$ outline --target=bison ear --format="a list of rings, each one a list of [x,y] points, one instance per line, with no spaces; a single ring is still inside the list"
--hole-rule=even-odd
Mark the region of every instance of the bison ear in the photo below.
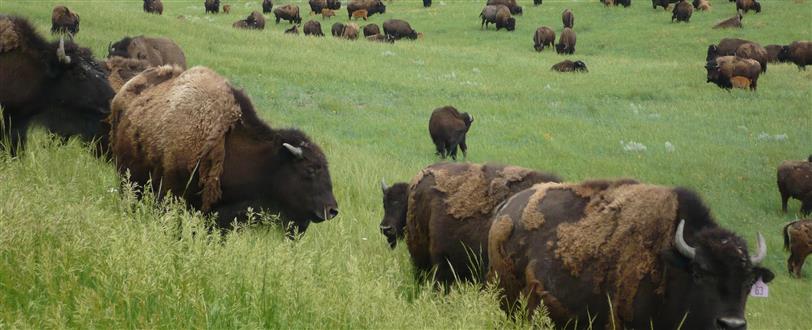
[[[761,278],[764,283],[768,283],[772,281],[775,277],[774,273],[770,270],[766,268],[757,266],[753,268],[754,276],[757,278]]]

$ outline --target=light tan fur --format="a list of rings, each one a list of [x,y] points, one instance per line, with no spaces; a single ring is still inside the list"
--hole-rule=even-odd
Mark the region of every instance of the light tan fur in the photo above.
[[[321,10],[321,14],[323,19],[324,19],[335,16],[335,12],[333,10],[325,8]]]
[[[366,21],[367,20],[368,12],[367,10],[361,9],[362,10],[357,10],[352,13],[352,19],[356,19],[361,18]]]
[[[104,61],[103,63],[105,67],[110,73],[108,77],[108,81],[115,92],[119,91],[125,83],[141,72],[151,66],[146,61],[135,59],[126,58],[115,56]]]
[[[4,18],[0,18],[0,53],[4,52],[8,52],[17,48],[20,47],[20,37],[15,30],[13,21],[6,17],[2,17]]]
[[[751,80],[748,78],[740,76],[735,76],[730,79],[731,83],[734,88],[747,89],[749,89],[751,84]]]

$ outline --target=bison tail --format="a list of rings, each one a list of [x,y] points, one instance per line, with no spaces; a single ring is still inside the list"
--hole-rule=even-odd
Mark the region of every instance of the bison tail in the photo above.
[[[790,243],[791,243],[788,231],[789,227],[795,223],[795,221],[793,221],[784,226],[783,230],[782,231],[783,235],[784,247],[785,251],[789,251]]]

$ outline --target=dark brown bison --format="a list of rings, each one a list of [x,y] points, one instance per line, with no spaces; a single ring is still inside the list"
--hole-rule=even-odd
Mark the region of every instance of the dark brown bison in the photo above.
[[[791,253],[787,263],[789,273],[800,279],[803,265],[807,256],[812,253],[812,220],[808,219],[802,219],[790,223],[785,226],[783,230],[784,244],[784,248]]]
[[[272,10],[275,16],[275,20],[277,24],[282,20],[286,20],[292,24],[301,24],[301,18],[299,12],[299,6],[291,4],[287,4]]]
[[[664,10],[667,10],[669,5],[672,3],[676,3],[680,1],[681,0],[652,0],[652,5],[653,9],[656,9],[658,5],[659,6],[663,7]]]
[[[220,0],[206,0],[204,1],[205,13],[219,13],[220,7]]]
[[[305,23],[303,27],[303,31],[305,35],[322,36],[324,36],[321,26],[319,22],[314,20],[309,20],[309,21]]]
[[[371,35],[366,37],[367,41],[379,42],[394,43],[395,40],[389,36],[382,34],[374,34],[376,35]]]
[[[399,40],[402,38],[406,38],[414,40],[418,38],[418,33],[413,29],[411,27],[409,23],[403,20],[397,19],[391,19],[383,22],[383,30],[385,34],[395,40]]]
[[[800,70],[805,70],[806,65],[812,64],[812,42],[806,41],[794,41],[790,45],[782,47],[782,49],[778,55],[778,59],[783,62],[791,62],[796,64]]]
[[[768,282],[775,278],[771,270],[758,266],[768,253],[763,236],[758,234],[756,253],[750,256],[745,240],[718,225],[697,194],[686,189],[641,184],[631,180],[615,181],[592,181],[581,183],[544,183],[514,194],[496,213],[489,233],[488,248],[490,267],[488,275],[504,293],[503,308],[513,313],[518,299],[524,299],[530,315],[543,303],[556,327],[565,328],[574,324],[586,328],[587,324],[600,328],[639,329],[745,329],[745,304],[752,285],[759,279]]]
[[[357,24],[353,23],[349,23],[345,25],[341,35],[341,37],[350,40],[356,40],[358,37],[360,28],[359,28]]]
[[[358,10],[366,10],[368,16],[372,16],[372,15],[377,13],[382,14],[386,12],[386,7],[381,0],[352,0],[347,4],[348,18],[351,19],[354,12]]]
[[[432,0],[423,0],[423,6],[426,8],[431,7],[432,3]]]
[[[768,62],[771,63],[779,63],[781,62],[778,57],[783,47],[782,45],[768,45],[764,47],[767,52],[768,56]]]
[[[487,242],[492,213],[497,206],[515,193],[538,183],[561,180],[557,176],[519,167],[488,164],[473,164],[437,163],[422,170],[408,183],[398,183],[389,188],[382,182],[384,217],[379,227],[391,247],[395,247],[399,238],[405,238],[413,263],[420,273],[426,274],[436,267],[435,279],[440,283],[449,284],[455,280],[482,281],[488,264],[487,253]]]
[[[716,45],[709,45],[707,52],[706,61],[710,61],[715,59],[720,56],[735,55],[738,48],[742,45],[753,42],[748,40],[736,38],[724,38]]]
[[[363,27],[363,33],[365,37],[367,37],[375,35],[380,34],[380,29],[378,25],[373,23],[369,24],[368,24]]]
[[[163,9],[163,5],[161,0],[144,0],[143,8],[144,12],[148,13],[152,13],[160,15],[162,15]]]
[[[754,0],[736,0],[736,5],[737,11],[742,11],[745,13],[750,12],[748,11],[753,10],[757,13],[761,13],[761,4],[758,2]]]
[[[482,20],[481,27],[486,29],[489,23],[494,23],[497,30],[504,28],[510,31],[515,30],[515,18],[511,17],[508,7],[501,5],[487,5],[481,12],[480,16]]]
[[[137,59],[114,56],[102,62],[103,66],[109,74],[108,76],[108,80],[113,91],[117,93],[122,87],[128,81],[151,66],[147,61]]]
[[[279,212],[290,233],[303,233],[311,222],[320,222],[334,217],[338,214],[326,158],[319,147],[300,131],[293,129],[273,129],[259,118],[249,98],[225,79],[208,68],[196,67],[184,71],[174,66],[162,66],[146,70],[128,82],[111,103],[111,147],[119,174],[129,173],[131,181],[141,188],[150,183],[159,198],[169,193],[183,198],[189,205],[206,213],[217,213],[216,224],[221,228],[229,228],[234,220],[244,220],[248,209]]]
[[[141,60],[148,62],[150,66],[157,66],[171,64],[186,68],[186,61],[184,52],[177,44],[168,38],[154,37],[137,36],[135,37],[125,37],[119,41],[111,44],[108,48],[108,59],[116,56]]]
[[[429,132],[432,140],[435,145],[437,154],[444,159],[449,155],[456,161],[457,147],[462,151],[464,157],[467,157],[467,151],[466,136],[474,120],[473,116],[466,112],[461,113],[455,108],[451,106],[444,106],[433,111],[430,117],[429,124]]]
[[[631,0],[615,0],[615,6],[620,5],[621,5],[625,8],[629,7],[631,4]]]
[[[53,8],[51,20],[52,24],[51,29],[51,33],[68,33],[74,36],[79,30],[80,18],[78,14],[70,11],[66,6],[57,6]]]
[[[298,27],[298,25],[294,25],[290,28],[285,30],[284,33],[289,34],[299,34]]]
[[[341,6],[341,2],[336,0],[309,0],[309,5],[311,9],[311,13],[315,13],[317,14],[321,13],[323,9],[338,10]]]
[[[273,4],[271,0],[263,0],[262,5],[262,9],[264,14],[267,14],[271,13],[273,8]]]
[[[548,27],[542,26],[535,31],[533,39],[534,43],[534,48],[537,52],[541,52],[545,46],[553,46],[555,42],[555,32]]]
[[[62,137],[78,136],[86,141],[100,140],[100,148],[105,149],[109,127],[103,122],[110,112],[109,103],[114,94],[107,80],[107,74],[88,49],[80,47],[72,41],[47,42],[25,18],[0,15],[0,83],[0,103],[3,109],[0,124],[0,149],[7,140],[6,146],[12,155],[16,155],[18,147],[25,147],[28,126],[37,124]]]
[[[338,22],[336,23],[334,23],[331,28],[331,34],[335,37],[339,37],[341,36],[346,25],[342,23]]]
[[[565,60],[552,66],[551,70],[562,72],[588,72],[587,66],[583,61],[577,60],[575,61]]]
[[[694,6],[686,0],[681,0],[674,8],[672,11],[672,22],[676,21],[677,22],[689,22],[694,9]]]
[[[756,43],[745,43],[737,48],[735,55],[740,58],[747,58],[752,59],[758,61],[761,66],[763,72],[767,72],[768,56],[767,50],[763,47]]]
[[[503,5],[509,8],[511,14],[514,15],[522,15],[523,13],[523,8],[517,4],[516,0],[488,0],[486,4],[487,5]]]
[[[576,38],[576,34],[572,29],[568,28],[564,28],[559,38],[559,43],[555,45],[557,53],[562,54],[572,54],[575,52]]]
[[[733,87],[730,79],[735,76],[740,76],[751,80],[750,90],[756,91],[758,78],[762,70],[760,65],[756,60],[738,58],[734,56],[723,56],[707,62],[706,68],[707,72],[707,82],[712,82],[721,88],[729,89]]]
[[[802,214],[808,214],[812,213],[812,155],[810,155],[807,160],[788,160],[781,163],[777,169],[777,183],[781,198],[783,212],[787,212],[787,204],[790,197],[801,201],[801,206],[800,210]]]
[[[567,7],[562,13],[562,22],[564,27],[567,28],[573,28],[574,24],[574,16],[573,12],[569,9]]]
[[[739,13],[738,12],[735,16],[728,19],[722,21],[713,26],[713,29],[740,28],[742,28],[742,20],[743,16]]]

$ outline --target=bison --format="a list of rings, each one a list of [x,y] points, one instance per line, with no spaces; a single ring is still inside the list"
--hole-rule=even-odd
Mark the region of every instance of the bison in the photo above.
[[[163,9],[163,5],[161,0],[144,0],[143,7],[144,12],[148,13],[152,13],[160,15],[162,15]]]
[[[534,48],[537,52],[541,52],[545,46],[553,46],[555,42],[555,32],[548,27],[542,26],[535,31],[533,39],[534,43]]]
[[[205,12],[206,14],[211,13],[219,13],[220,4],[220,0],[205,0],[204,4]]]
[[[368,13],[367,10],[361,9],[354,11],[351,15],[351,19],[362,19],[366,21],[368,17]]]
[[[321,13],[323,9],[337,10],[340,9],[341,2],[336,0],[309,0],[309,5],[311,9],[311,13],[317,13],[315,14]]]
[[[565,60],[552,66],[551,70],[559,72],[588,72],[587,66],[583,61],[577,60],[575,61]]]
[[[807,214],[812,213],[812,155],[810,155],[807,160],[788,160],[781,163],[777,169],[777,183],[781,198],[783,212],[787,213],[787,204],[790,197],[801,201],[801,206],[800,210],[802,214]]]
[[[723,56],[707,62],[706,68],[707,72],[707,82],[712,82],[721,88],[729,89],[733,87],[730,79],[735,76],[740,76],[751,80],[750,89],[754,91],[757,90],[757,81],[762,70],[760,65],[756,60],[738,58],[734,56]]]
[[[812,64],[812,42],[808,41],[795,41],[789,45],[783,46],[778,55],[779,61],[786,62],[791,62],[797,65],[800,70],[805,70],[806,65]]]
[[[273,4],[271,0],[263,0],[262,4],[262,8],[263,14],[267,14],[271,13],[273,8]]]
[[[444,158],[449,155],[456,161],[457,149],[458,145],[465,157],[467,157],[467,151],[466,136],[474,120],[473,116],[466,112],[461,113],[455,108],[451,106],[444,106],[433,111],[430,117],[429,124],[429,132],[432,140],[436,148],[436,154]]]
[[[523,8],[517,4],[516,0],[488,0],[486,4],[487,5],[503,5],[507,7],[512,15],[522,15],[523,13]]]
[[[495,23],[497,31],[498,29],[505,28],[509,31],[515,30],[515,18],[511,17],[508,7],[501,5],[487,5],[482,11],[480,15],[482,19],[481,28],[487,28],[488,23]]]
[[[761,5],[758,1],[754,0],[736,0],[736,5],[737,11],[742,11],[745,13],[750,12],[748,11],[753,10],[757,13],[761,13]]]
[[[672,11],[672,22],[676,21],[677,22],[689,22],[694,9],[694,6],[686,0],[681,0],[674,8]]]
[[[487,238],[493,210],[512,195],[535,184],[545,182],[561,182],[557,176],[520,167],[489,164],[438,163],[424,168],[408,183],[397,183],[389,188],[382,180],[384,215],[379,228],[392,249],[396,246],[398,239],[405,237],[412,261],[420,274],[424,274],[436,267],[435,279],[442,284],[449,284],[456,279],[468,281],[482,281],[488,264],[487,253]]]
[[[715,59],[720,56],[735,55],[738,48],[742,45],[753,42],[748,40],[736,38],[724,38],[716,45],[709,45],[707,52],[706,61],[710,61]]]
[[[397,19],[391,19],[383,22],[383,30],[385,34],[395,40],[399,40],[402,38],[406,38],[414,40],[418,38],[418,33],[413,29],[411,27],[409,23],[403,20]]]
[[[564,27],[567,28],[573,28],[574,24],[574,16],[573,12],[569,9],[567,7],[562,13],[562,22]]]
[[[576,34],[572,29],[568,28],[564,28],[559,38],[559,43],[555,45],[557,54],[572,54],[575,52],[576,38]]]
[[[735,16],[728,19],[722,21],[713,26],[713,29],[740,28],[742,28],[742,23],[741,21],[743,17],[739,12]]]
[[[113,91],[117,93],[125,83],[151,66],[146,60],[144,60],[115,56],[108,59],[102,63],[107,72],[109,72],[108,80]]]
[[[543,303],[557,328],[589,324],[599,328],[640,329],[745,329],[745,304],[752,285],[758,280],[769,283],[775,274],[760,265],[767,253],[764,237],[758,233],[756,253],[751,255],[744,239],[718,225],[697,194],[687,189],[649,185],[630,180],[590,181],[580,183],[542,183],[517,193],[496,211],[489,233],[488,250],[490,265],[488,276],[503,292],[502,308],[513,313],[518,300],[524,299],[529,316]]]
[[[332,25],[331,30],[331,34],[335,37],[341,37],[342,34],[346,25],[342,23],[338,22]]]
[[[275,17],[276,25],[282,20],[286,20],[292,24],[301,24],[301,18],[299,12],[299,6],[291,4],[286,4],[273,10]]]
[[[423,4],[424,8],[426,8],[431,7],[432,3],[432,0],[423,0]]]
[[[305,35],[322,36],[324,36],[321,26],[319,22],[314,20],[309,20],[309,21],[305,23],[303,27],[303,31]]]
[[[104,120],[109,114],[109,103],[115,94],[107,80],[107,74],[88,48],[80,47],[72,41],[47,42],[25,18],[0,15],[0,83],[0,103],[3,109],[0,124],[0,141],[9,141],[5,146],[12,155],[16,155],[19,147],[25,147],[28,127],[32,124],[39,124],[49,131],[63,137],[78,136],[86,141],[100,140],[100,150],[105,149],[107,133],[109,129]]]
[[[287,34],[297,34],[298,36],[299,32],[298,29],[298,25],[294,25],[290,28],[285,30],[284,33]]]
[[[386,10],[386,6],[382,2],[381,0],[351,0],[347,6],[348,15],[348,19],[351,19],[354,12],[358,10],[366,10],[369,17],[377,13],[383,14]]]
[[[369,24],[368,24],[363,27],[363,34],[366,38],[367,37],[375,35],[380,34],[380,29],[378,25],[373,23]]]
[[[778,57],[783,47],[782,45],[768,45],[764,47],[767,52],[768,60],[769,63],[779,63],[781,62]]]
[[[51,29],[51,33],[68,33],[72,35],[77,34],[79,30],[80,18],[78,14],[70,11],[66,6],[57,6],[53,8],[51,20],[52,24]]]
[[[321,13],[322,17],[322,19],[326,19],[330,17],[334,17],[335,16],[335,12],[333,10],[325,8],[326,9],[322,9]]]
[[[747,58],[752,59],[758,61],[761,66],[762,72],[766,73],[767,69],[768,59],[768,55],[767,50],[763,47],[756,43],[744,43],[736,49],[735,56],[742,58]]]
[[[150,183],[159,199],[169,193],[182,198],[189,205],[206,213],[217,213],[215,223],[219,228],[228,229],[234,220],[243,221],[251,209],[278,212],[290,235],[305,232],[311,222],[322,222],[338,215],[338,206],[332,192],[332,185],[326,157],[318,146],[306,135],[297,129],[274,129],[259,119],[249,97],[215,72],[205,67],[195,67],[185,71],[175,66],[161,66],[146,70],[128,82],[111,102],[111,147],[119,174],[129,174],[129,180],[140,188]]]
[[[812,220],[808,219],[804,219],[790,222],[783,228],[784,248],[791,253],[787,263],[789,273],[795,277],[800,278],[803,265],[807,256],[812,253]]]
[[[231,9],[231,5],[224,5],[223,8],[223,12],[226,14],[230,14]]]
[[[341,35],[341,37],[350,40],[355,40],[358,38],[359,30],[360,30],[357,24],[353,23],[349,23],[345,25]]]
[[[234,28],[243,29],[250,29],[248,22],[244,19],[234,22],[232,25]]]
[[[652,5],[653,9],[656,9],[658,5],[659,6],[663,7],[664,10],[667,10],[670,4],[678,2],[682,0],[652,0]]]
[[[116,42],[112,43],[108,46],[108,59],[115,56],[143,60],[148,62],[150,66],[157,66],[171,64],[186,68],[186,62],[185,55],[181,48],[174,42],[168,38],[139,36],[133,37],[127,36]]]

